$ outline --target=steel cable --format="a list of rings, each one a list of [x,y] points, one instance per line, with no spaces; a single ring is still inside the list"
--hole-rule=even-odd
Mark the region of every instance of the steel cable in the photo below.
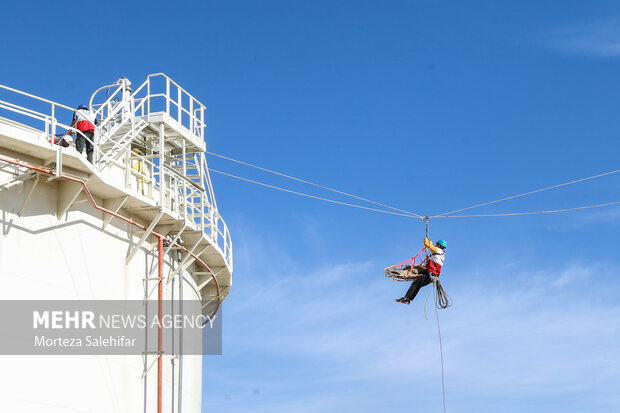
[[[352,194],[315,183],[288,175],[283,173],[252,164],[212,152],[206,151],[206,153],[217,157],[237,163],[257,169],[273,174],[320,188],[326,190],[377,205],[419,218],[423,217],[418,214],[375,201]]]

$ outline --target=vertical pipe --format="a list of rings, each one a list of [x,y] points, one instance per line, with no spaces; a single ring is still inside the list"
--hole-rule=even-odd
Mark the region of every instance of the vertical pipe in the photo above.
[[[159,279],[158,284],[158,314],[159,318],[158,337],[158,367],[157,384],[158,388],[157,395],[157,413],[162,413],[162,352],[163,346],[162,331],[163,301],[163,236],[158,236],[158,275]]]
[[[174,413],[175,397],[175,328],[174,323],[172,323],[171,330],[171,370],[171,413]],[[170,304],[172,320],[174,320],[175,315],[174,308],[175,286],[174,279],[171,285],[171,306]],[[171,260],[171,269],[174,269],[175,261],[178,265],[178,260]]]
[[[183,180],[183,209],[182,216],[185,222],[188,213],[187,208],[188,202],[187,185],[186,180]],[[182,161],[181,159],[182,165],[182,173],[184,177],[187,177],[187,158],[185,138],[182,141]]]
[[[183,372],[183,327],[181,326],[179,333],[179,348],[178,352],[179,356],[178,369],[178,409],[178,413],[182,413],[182,394]],[[184,282],[185,278],[181,270],[180,277],[178,277],[179,283],[179,312],[182,318],[184,316],[183,303],[183,294]]]

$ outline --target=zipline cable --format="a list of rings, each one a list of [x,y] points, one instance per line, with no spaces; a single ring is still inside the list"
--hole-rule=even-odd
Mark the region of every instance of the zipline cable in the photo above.
[[[207,154],[211,155],[237,163],[254,168],[273,174],[320,188],[326,190],[343,195],[381,206],[413,216],[417,218],[422,218],[422,216],[418,214],[375,201],[352,194],[315,183],[288,175],[283,173],[252,164],[212,152],[206,151]]]
[[[428,217],[419,216],[408,213],[400,213],[373,208],[343,202],[316,196],[271,185],[210,168],[209,171],[262,186],[298,195],[331,203],[382,213],[410,218],[426,220],[426,218],[463,218],[494,217],[519,216],[541,214],[548,214],[575,211],[602,207],[616,205],[620,204],[620,201],[593,205],[562,209],[511,213],[483,214],[447,215],[436,215]],[[609,174],[617,172],[615,171],[606,173]]]
[[[262,186],[290,193],[331,203],[377,212],[393,215],[425,220],[428,225],[428,219],[433,218],[465,218],[488,217],[522,216],[540,214],[548,214],[566,212],[596,208],[620,204],[620,201],[579,207],[561,209],[525,212],[508,213],[474,214],[468,214],[454,215],[455,213],[520,197],[581,182],[598,178],[620,172],[620,169],[611,171],[580,179],[531,191],[524,193],[448,212],[432,216],[424,216],[351,194],[308,181],[235,159],[211,152],[206,153],[228,160],[255,168],[337,193],[358,199],[398,211],[399,213],[347,203],[283,188],[209,168],[210,171]]]
[[[430,217],[432,218],[463,218],[486,217],[492,217],[515,216],[531,215],[540,214],[546,214],[566,212],[572,211],[589,209],[602,207],[620,204],[620,200],[615,202],[605,203],[601,204],[562,209],[550,210],[528,212],[510,213],[484,214],[451,215],[440,215]]]
[[[573,184],[609,175],[614,174],[620,172],[620,168],[619,170],[615,170],[576,180],[564,183],[543,188],[512,196],[506,197],[492,201],[483,203],[468,207],[459,209],[453,211],[447,212],[434,216],[434,218],[438,217],[442,217],[447,215],[488,205],[532,194]]]
[[[210,168],[209,167],[209,171],[227,176],[266,187],[282,191],[293,194],[323,201],[336,204],[377,212],[393,215],[402,216],[404,217],[417,219],[419,218],[408,213],[407,214],[383,210],[364,206],[347,203],[303,193],[279,187],[267,184],[231,174],[221,171]]]

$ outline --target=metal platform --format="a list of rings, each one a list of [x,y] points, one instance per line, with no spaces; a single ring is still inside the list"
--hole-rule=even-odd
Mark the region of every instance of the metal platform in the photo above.
[[[89,103],[98,120],[95,135],[94,159],[92,165],[72,145],[66,149],[52,142],[57,135],[67,132],[80,133],[64,122],[71,119],[73,108],[1,85],[0,92],[0,153],[4,156],[53,169],[58,177],[67,174],[86,180],[88,189],[106,208],[129,217],[151,230],[183,241],[183,246],[195,254],[210,267],[220,286],[220,297],[227,295],[232,281],[233,262],[232,245],[229,231],[217,208],[206,160],[205,127],[204,115],[207,108],[164,74],[150,75],[144,83],[132,92],[129,81],[124,78],[95,92]],[[68,187],[59,196],[59,217],[84,196],[79,188]],[[213,295],[210,274],[196,270],[192,274],[198,286],[208,295]],[[132,260],[133,252],[149,237],[146,233],[125,259]],[[111,216],[102,216],[103,228],[111,222]],[[184,264],[188,269],[194,259],[185,259]],[[14,168],[15,180],[20,174],[19,168]],[[106,99],[97,99],[106,90]]]

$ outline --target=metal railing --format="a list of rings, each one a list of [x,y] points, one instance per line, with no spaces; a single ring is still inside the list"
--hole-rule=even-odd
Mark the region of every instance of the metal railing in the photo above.
[[[104,88],[108,91],[105,101],[91,104],[98,120],[96,127],[93,168],[104,174],[111,168],[123,171],[125,189],[129,192],[152,200],[171,213],[189,222],[189,226],[204,233],[214,247],[218,248],[231,271],[233,266],[232,243],[229,230],[217,208],[204,151],[196,152],[196,147],[204,146],[206,107],[171,79],[162,73],[149,75],[146,81],[132,92],[128,94],[124,84],[113,85]],[[57,175],[62,174],[62,146],[53,144],[59,131],[82,133],[57,119],[72,119],[74,108],[2,85],[0,85],[0,113],[6,111],[12,114],[11,119],[43,132],[36,138],[56,151]],[[173,128],[183,129],[192,141],[193,148],[191,152],[186,152],[186,142],[180,137],[181,152],[174,155],[158,149],[166,145],[167,139],[163,134],[158,146],[137,148],[143,130],[148,126],[151,115],[165,113],[174,123]]]

